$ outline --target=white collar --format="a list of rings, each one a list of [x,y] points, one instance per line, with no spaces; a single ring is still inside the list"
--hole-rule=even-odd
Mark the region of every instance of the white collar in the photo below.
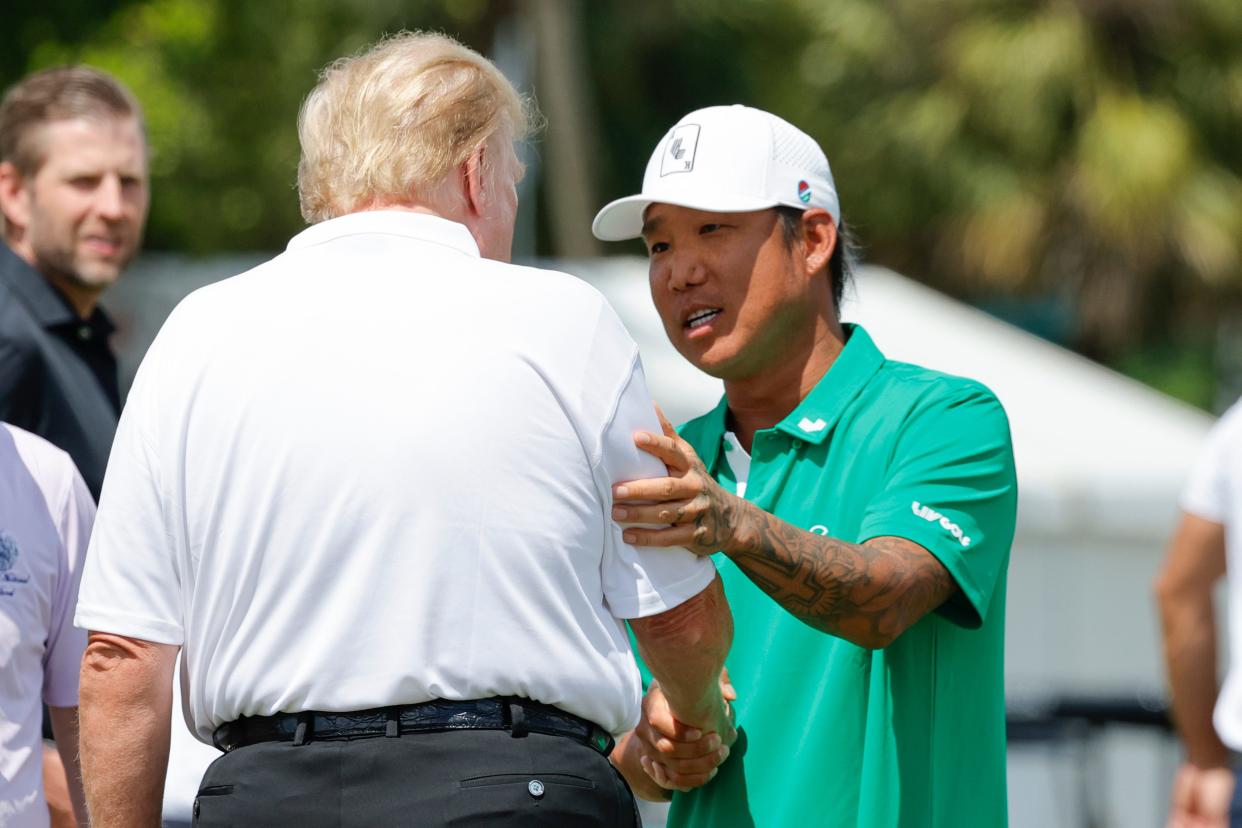
[[[435,215],[398,210],[377,210],[351,213],[310,226],[292,238],[287,245],[288,250],[302,249],[351,235],[370,234],[393,235],[435,243],[474,257],[481,256],[477,244],[465,226]]]

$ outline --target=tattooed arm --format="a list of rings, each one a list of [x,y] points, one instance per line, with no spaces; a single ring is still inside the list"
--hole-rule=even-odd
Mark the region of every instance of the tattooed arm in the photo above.
[[[724,490],[708,473],[692,448],[665,423],[665,435],[638,434],[637,445],[664,461],[671,474],[666,478],[629,482],[614,487],[614,519],[621,523],[672,524],[668,529],[625,528],[626,541],[645,546],[682,546],[704,556],[722,550],[762,589],[796,617],[811,626],[869,648],[883,648],[930,611],[934,610],[955,594],[958,585],[937,558],[917,543],[897,537],[878,537],[859,545],[801,530]]]

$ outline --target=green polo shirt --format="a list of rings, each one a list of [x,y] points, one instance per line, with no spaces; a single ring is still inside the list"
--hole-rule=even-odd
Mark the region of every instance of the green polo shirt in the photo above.
[[[726,665],[738,692],[739,741],[713,783],[673,799],[669,827],[838,826],[884,828],[1004,826],[1007,822],[1003,665],[1005,578],[1016,512],[1016,481],[1007,417],[992,392],[977,382],[885,359],[862,327],[848,326],[845,350],[814,389],[784,421],[755,435],[745,499],[805,530],[859,543],[881,535],[911,539],[934,554],[955,578],[961,593],[938,611],[923,618],[886,649],[872,651],[808,627],[775,603],[723,554],[714,556],[734,614],[736,637]],[[734,486],[723,440],[727,400],[681,428],[717,481]]]

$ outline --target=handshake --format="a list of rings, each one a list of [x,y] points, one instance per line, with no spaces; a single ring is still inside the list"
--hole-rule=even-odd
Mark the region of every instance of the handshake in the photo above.
[[[667,801],[675,790],[685,792],[708,783],[717,775],[719,767],[729,756],[737,735],[732,703],[738,696],[725,669],[721,675],[718,694],[708,704],[708,714],[700,726],[690,725],[679,719],[669,705],[662,688],[653,679],[643,701],[640,721],[635,729],[621,738],[611,758],[637,796],[651,801]]]

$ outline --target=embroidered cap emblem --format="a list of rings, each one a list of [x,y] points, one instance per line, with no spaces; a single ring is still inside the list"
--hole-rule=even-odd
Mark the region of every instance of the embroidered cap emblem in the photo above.
[[[683,124],[674,129],[669,139],[667,147],[661,157],[660,175],[664,176],[676,173],[691,172],[694,166],[700,131],[699,124]]]
[[[798,196],[801,202],[809,204],[812,194],[809,184],[804,180],[799,181],[797,186]]]

